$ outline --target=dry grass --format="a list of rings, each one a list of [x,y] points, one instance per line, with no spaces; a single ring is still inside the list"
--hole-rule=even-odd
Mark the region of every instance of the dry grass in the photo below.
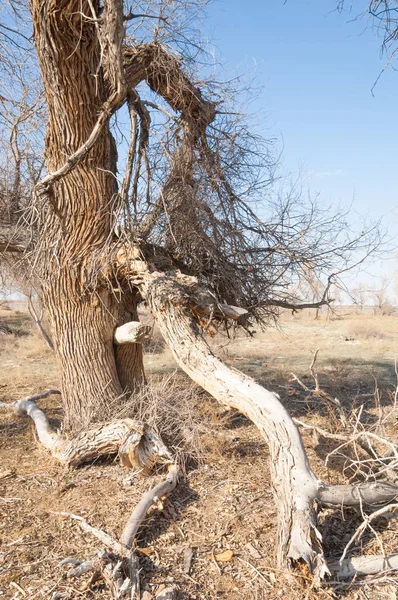
[[[236,413],[227,413],[179,372],[168,350],[158,341],[156,330],[146,362],[152,385],[146,394],[124,406],[124,411],[144,419],[161,432],[186,465],[185,477],[163,507],[153,508],[142,530],[138,545],[150,549],[150,554],[142,557],[142,585],[153,597],[159,586],[171,579],[179,585],[181,600],[215,599],[244,600],[309,599],[379,600],[396,598],[395,580],[387,578],[313,590],[305,573],[290,576],[275,570],[273,558],[275,543],[275,513],[268,471],[268,451],[255,426]],[[56,568],[58,561],[68,556],[87,558],[100,548],[95,540],[82,533],[76,524],[52,514],[53,509],[76,513],[117,537],[140,494],[158,479],[156,475],[148,479],[126,473],[115,463],[102,463],[68,472],[46,455],[36,441],[29,421],[0,413],[0,505],[3,517],[0,527],[0,598],[52,599],[55,592],[64,593],[64,598],[109,599],[109,595],[101,581],[90,584],[89,576],[75,582],[64,577],[68,567]],[[316,367],[322,387],[340,400],[348,413],[362,406],[361,420],[367,426],[391,436],[395,435],[396,417],[390,410],[395,382],[394,361],[397,349],[398,317],[349,314],[335,320],[304,315],[298,318],[285,314],[281,330],[271,329],[251,339],[241,335],[227,345],[221,336],[212,341],[226,361],[277,391],[294,415],[325,429],[342,429],[333,409],[302,389],[291,377],[292,371],[310,388],[314,384],[308,368],[315,350],[321,348]],[[0,318],[30,332],[26,337],[0,336],[0,400],[9,401],[59,384],[55,360],[20,307],[20,313],[0,310]],[[332,455],[326,468],[325,459],[337,446],[336,442],[304,431],[303,437],[313,468],[319,476],[333,483],[364,475],[355,471],[355,453],[351,447]],[[341,512],[323,510],[322,521],[327,556],[336,557],[361,520],[358,511]],[[374,525],[386,551],[396,551],[397,526],[393,520],[381,520]],[[378,538],[369,530],[353,552],[380,553]],[[51,417],[60,417],[59,398],[50,398],[40,403]],[[231,562],[215,564],[213,555],[228,548],[235,554]],[[185,549],[193,549],[192,567],[188,575],[183,568]]]

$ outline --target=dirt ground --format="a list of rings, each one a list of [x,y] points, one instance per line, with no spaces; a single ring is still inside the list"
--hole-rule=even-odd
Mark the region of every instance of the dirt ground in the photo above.
[[[305,570],[290,574],[278,571],[274,565],[276,514],[269,477],[267,447],[254,425],[237,413],[225,411],[184,377],[155,332],[146,356],[146,367],[154,388],[155,405],[149,417],[161,428],[161,409],[168,401],[176,404],[182,423],[166,431],[166,441],[184,462],[184,475],[173,494],[151,510],[138,539],[144,600],[151,600],[162,587],[172,582],[178,586],[180,600],[219,599],[237,600],[341,598],[348,600],[397,600],[397,579],[388,574],[349,582],[330,580],[317,591]],[[111,598],[102,581],[93,581],[88,575],[76,580],[66,577],[70,565],[58,566],[64,558],[88,559],[101,549],[99,541],[81,530],[73,520],[55,513],[63,511],[78,515],[117,538],[142,493],[163,477],[159,474],[146,478],[123,468],[113,459],[70,471],[51,459],[37,443],[30,420],[0,411],[0,599],[106,599]],[[339,399],[350,418],[397,441],[397,414],[393,407],[396,384],[395,360],[397,356],[398,315],[384,316],[347,312],[332,318],[326,312],[316,321],[313,314],[284,315],[279,328],[273,327],[250,338],[240,334],[234,341],[218,335],[211,343],[226,362],[240,369],[279,394],[293,415],[304,421],[335,433],[343,430],[336,407],[303,388],[313,389],[315,384],[309,369],[315,350],[320,349],[315,366],[321,388],[333,398]],[[0,319],[15,331],[10,335],[0,334],[0,401],[8,402],[60,385],[56,362],[22,306],[0,311]],[[360,480],[369,475],[367,467],[346,449],[327,457],[340,444],[305,430],[303,436],[314,472],[328,482],[337,483]],[[337,559],[362,519],[359,510],[322,510],[320,521],[327,559]],[[350,552],[357,554],[397,553],[397,524],[393,518],[377,520]],[[59,395],[39,402],[56,425],[62,421]]]

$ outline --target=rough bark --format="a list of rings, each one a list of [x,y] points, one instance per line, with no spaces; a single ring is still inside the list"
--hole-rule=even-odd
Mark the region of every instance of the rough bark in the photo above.
[[[133,346],[123,349],[115,360],[113,333],[116,327],[122,324],[125,310],[108,285],[98,281],[99,265],[98,255],[110,239],[117,191],[116,178],[116,154],[108,123],[110,115],[124,97],[120,46],[123,34],[121,2],[105,3],[103,34],[100,41],[95,20],[82,19],[82,14],[100,18],[101,10],[99,0],[62,0],[30,0],[35,39],[46,95],[49,118],[46,137],[46,160],[49,174],[37,188],[37,204],[42,212],[38,243],[44,304],[50,317],[53,341],[61,367],[66,428],[77,426],[90,410],[90,421],[98,418],[102,406],[121,396],[126,389],[131,391],[135,370],[142,377],[141,350]],[[129,366],[129,376],[124,376],[126,362]]]
[[[115,420],[105,424],[90,428],[69,439],[62,435],[59,431],[53,430],[46,415],[37,405],[35,401],[53,394],[59,394],[59,390],[48,390],[48,391],[10,404],[0,403],[0,410],[10,411],[21,416],[25,414],[31,418],[35,426],[38,439],[41,445],[50,452],[53,457],[71,467],[77,467],[85,463],[93,461],[103,456],[119,454],[121,461],[125,466],[138,468],[149,474],[157,465],[172,463],[172,457],[160,438],[156,433],[136,420],[129,418]]]

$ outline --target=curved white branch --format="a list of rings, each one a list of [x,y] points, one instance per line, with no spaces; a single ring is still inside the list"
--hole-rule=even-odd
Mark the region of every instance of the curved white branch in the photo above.
[[[168,475],[166,479],[144,494],[131,515],[125,526],[120,538],[121,544],[130,549],[140,526],[145,517],[148,510],[160,497],[170,494],[176,486],[178,479],[178,468],[175,464],[170,467]]]
[[[10,410],[17,414],[27,414],[33,421],[35,425],[38,438],[41,444],[56,457],[58,457],[65,444],[58,432],[54,431],[50,425],[47,417],[43,411],[35,404],[35,400],[45,398],[53,394],[60,394],[59,390],[55,389],[51,389],[42,393],[30,396],[25,399],[8,404],[4,403],[0,403],[1,410]]]

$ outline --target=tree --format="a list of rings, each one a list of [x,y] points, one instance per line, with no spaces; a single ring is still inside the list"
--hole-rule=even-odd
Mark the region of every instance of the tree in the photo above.
[[[396,0],[372,0],[364,3],[365,7],[359,15],[360,18],[367,18],[369,25],[375,28],[382,38],[382,51],[386,57],[386,62],[382,72],[389,66],[393,64],[398,49],[397,45],[398,33],[398,4]],[[337,4],[338,10],[343,11],[346,7],[348,3],[346,0],[338,0]],[[349,3],[349,9],[351,11],[356,3]]]
[[[371,286],[371,293],[373,297],[375,304],[375,309],[382,315],[391,314],[393,311],[392,303],[388,297],[388,287],[390,282],[387,277],[383,276],[381,279],[381,287],[375,286]]]
[[[34,273],[36,285],[50,320],[53,341],[61,369],[65,426],[75,437],[70,441],[51,430],[43,414],[30,400],[15,407],[35,419],[41,441],[59,459],[74,465],[104,452],[121,450],[124,460],[157,448],[157,455],[170,460],[166,450],[150,435],[137,452],[137,425],[128,420],[98,426],[87,433],[85,428],[101,421],[104,406],[139,390],[145,382],[138,324],[128,326],[127,344],[120,345],[120,331],[129,321],[137,322],[137,304],[145,299],[178,363],[191,377],[224,404],[240,410],[255,422],[270,445],[273,483],[279,516],[278,565],[291,567],[304,560],[320,580],[328,571],[320,542],[315,502],[362,505],[392,499],[397,491],[394,485],[330,486],[320,481],[310,468],[299,431],[277,396],[241,373],[228,368],[210,351],[203,334],[211,323],[226,324],[232,319],[247,328],[248,315],[264,324],[282,308],[299,309],[329,304],[329,289],[340,271],[347,269],[360,249],[365,256],[380,246],[377,226],[352,238],[347,234],[346,214],[335,214],[311,201],[305,201],[296,186],[287,194],[271,191],[274,165],[268,144],[248,132],[242,116],[230,108],[226,89],[210,80],[207,84],[195,77],[192,59],[198,48],[187,36],[199,4],[181,0],[154,3],[141,12],[138,3],[127,13],[121,0],[31,0],[30,7],[36,48],[44,87],[48,119],[45,140],[46,175],[35,183],[28,208],[32,233],[10,221],[1,246],[11,254],[21,254]],[[309,264],[314,279],[326,282],[316,302],[296,302],[289,292],[293,283],[306,278]],[[117,179],[118,159],[112,128],[128,116],[131,125],[121,182]],[[260,194],[268,199],[260,206]]]
[[[352,295],[354,302],[354,304],[358,305],[360,308],[360,312],[363,312],[363,309],[365,305],[368,294],[368,291],[366,285],[362,282],[358,282],[358,283],[354,288],[352,291]]]

